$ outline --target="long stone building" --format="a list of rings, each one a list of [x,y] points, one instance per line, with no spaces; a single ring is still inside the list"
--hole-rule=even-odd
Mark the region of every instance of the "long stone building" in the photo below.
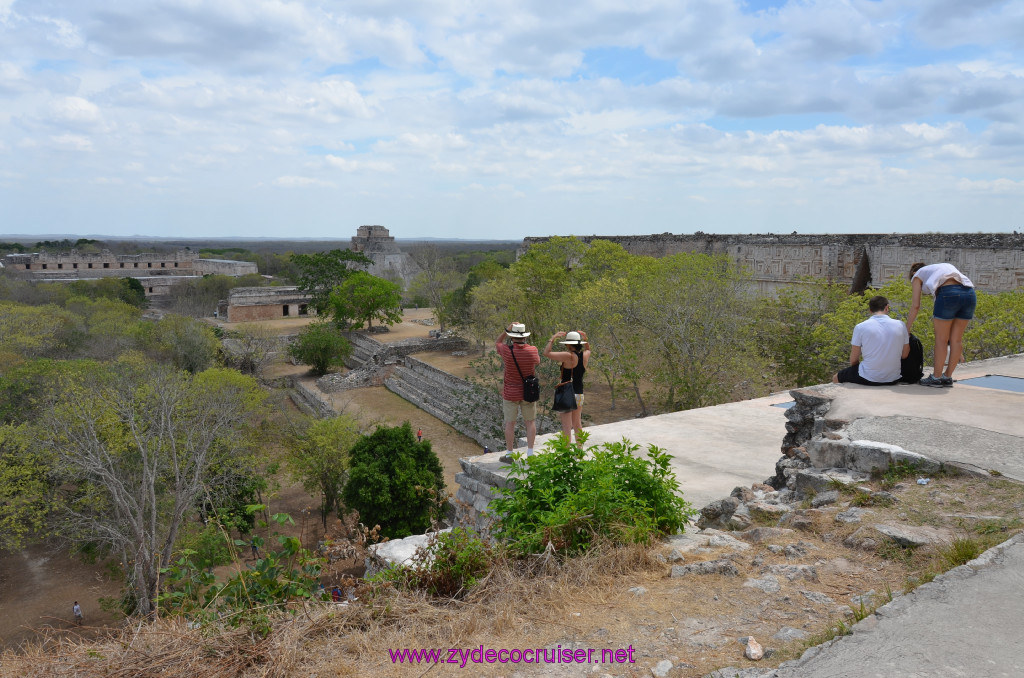
[[[969,276],[979,289],[991,292],[1010,291],[1024,287],[1024,234],[861,234],[775,235],[707,234],[699,232],[692,234],[670,234],[623,236],[576,236],[583,241],[604,240],[616,242],[632,254],[659,257],[685,252],[726,255],[749,270],[760,291],[769,293],[782,285],[798,283],[801,277],[821,278],[848,284],[856,291],[885,284],[894,278],[905,277],[912,262],[950,262]],[[529,237],[524,240],[520,254],[533,244],[546,241],[550,238]]]
[[[304,317],[316,314],[309,305],[310,297],[295,286],[281,286],[277,287],[241,287],[230,290],[228,299],[219,301],[218,316],[228,322],[249,322],[261,320],[271,320],[292,317]]]
[[[183,280],[210,274],[237,276],[258,273],[255,262],[200,258],[194,251],[182,250],[172,253],[150,253],[126,255],[113,254],[108,249],[94,254],[71,250],[67,252],[52,253],[10,254],[3,258],[2,267],[16,276],[35,281],[63,281],[96,279],[106,277],[131,277],[139,279],[146,291],[147,296],[158,296],[168,294],[172,285]]]

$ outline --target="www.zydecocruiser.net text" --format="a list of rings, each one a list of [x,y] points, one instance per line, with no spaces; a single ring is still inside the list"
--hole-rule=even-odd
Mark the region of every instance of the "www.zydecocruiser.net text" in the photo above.
[[[492,663],[537,664],[612,664],[635,663],[633,647],[614,649],[576,649],[564,648],[560,645],[554,648],[498,649],[485,649],[482,645],[476,648],[404,649],[387,649],[392,663],[429,664],[453,664],[464,668],[470,664]]]

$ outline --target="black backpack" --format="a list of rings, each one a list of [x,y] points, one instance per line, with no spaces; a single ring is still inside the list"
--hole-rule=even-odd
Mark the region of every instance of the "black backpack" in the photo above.
[[[523,377],[522,373],[515,355],[514,345],[509,347],[515,364],[518,371],[523,382],[523,402],[537,402],[540,397],[540,383],[538,378],[534,375]]]
[[[923,369],[924,363],[924,354],[922,342],[916,336],[911,333],[909,336],[910,351],[907,357],[901,359],[901,375],[900,382],[905,383],[918,383],[924,375]]]

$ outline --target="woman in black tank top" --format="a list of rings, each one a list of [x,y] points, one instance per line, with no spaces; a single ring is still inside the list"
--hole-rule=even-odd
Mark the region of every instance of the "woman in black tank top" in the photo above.
[[[560,363],[561,367],[561,382],[571,381],[577,404],[577,408],[569,412],[559,413],[563,432],[567,439],[571,440],[571,431],[576,430],[576,441],[579,445],[582,431],[583,379],[590,353],[589,346],[585,333],[560,331],[552,335],[544,350],[544,355]],[[564,351],[553,351],[552,346],[555,338],[566,337],[561,343],[565,345],[568,350]]]

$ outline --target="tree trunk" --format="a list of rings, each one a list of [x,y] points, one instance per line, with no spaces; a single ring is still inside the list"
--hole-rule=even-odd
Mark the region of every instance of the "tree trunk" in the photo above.
[[[641,417],[646,417],[648,415],[647,409],[637,382],[636,380],[631,380],[636,397],[641,408]]]
[[[614,380],[611,376],[609,372],[603,371],[604,376],[607,383],[609,387],[610,393],[610,399],[611,403],[610,407],[611,411],[616,409],[616,398]]]

